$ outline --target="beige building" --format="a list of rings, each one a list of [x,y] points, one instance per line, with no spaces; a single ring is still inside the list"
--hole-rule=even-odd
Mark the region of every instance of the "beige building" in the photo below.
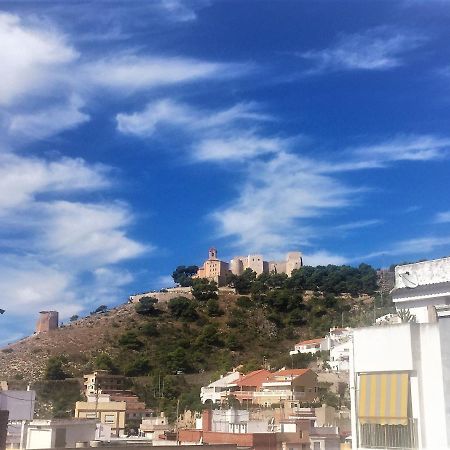
[[[126,409],[127,405],[125,401],[112,401],[108,400],[102,396],[97,402],[96,396],[88,396],[88,401],[82,401],[76,402],[75,413],[75,418],[86,419],[99,419],[100,422],[111,427],[111,434],[118,436],[124,433],[125,429]]]
[[[214,247],[209,249],[208,259],[204,263],[198,270],[196,275],[193,276],[193,278],[205,278],[211,281],[215,281],[218,285],[218,286],[222,286],[226,284],[226,275],[230,272],[228,262],[220,261],[217,256],[217,251]]]
[[[299,252],[289,252],[287,255],[285,260],[277,261],[264,261],[263,256],[259,254],[255,254],[246,256],[237,256],[232,259],[230,263],[230,269],[233,274],[240,275],[248,268],[254,271],[258,275],[265,273],[285,273],[289,276],[291,276],[293,270],[302,267],[302,254]]]
[[[110,391],[120,391],[124,389],[125,385],[125,377],[121,375],[111,375],[108,371],[104,370],[99,370],[89,374],[84,375],[84,381],[85,395],[87,396],[98,393],[107,393]]]

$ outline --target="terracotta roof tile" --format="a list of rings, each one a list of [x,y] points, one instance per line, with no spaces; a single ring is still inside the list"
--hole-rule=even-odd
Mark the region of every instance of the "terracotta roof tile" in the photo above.
[[[246,386],[259,387],[272,375],[270,371],[263,369],[254,371],[240,378],[236,383],[236,385],[241,387]]]

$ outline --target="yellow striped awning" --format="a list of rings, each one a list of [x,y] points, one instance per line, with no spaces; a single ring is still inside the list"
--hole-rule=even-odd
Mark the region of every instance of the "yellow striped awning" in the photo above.
[[[409,373],[400,372],[402,373],[385,373],[359,374],[359,386],[358,417],[361,424],[368,423],[398,425],[407,425],[408,419]]]

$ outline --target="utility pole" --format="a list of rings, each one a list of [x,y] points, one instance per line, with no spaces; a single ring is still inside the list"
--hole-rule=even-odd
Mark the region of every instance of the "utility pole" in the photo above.
[[[176,415],[176,439],[177,445],[180,445],[179,438],[179,407],[180,401],[178,398],[177,402]]]

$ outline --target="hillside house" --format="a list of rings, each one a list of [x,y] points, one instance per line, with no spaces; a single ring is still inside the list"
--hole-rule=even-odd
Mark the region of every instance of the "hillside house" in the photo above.
[[[303,354],[307,353],[314,354],[326,348],[327,340],[324,338],[318,338],[314,339],[306,340],[298,343],[294,345],[294,350],[290,352],[290,355],[301,353]]]
[[[212,402],[213,404],[220,403],[223,396],[227,394],[231,389],[230,384],[232,384],[242,377],[238,371],[234,371],[222,376],[217,380],[211,383],[207,386],[201,388],[200,396],[202,403],[206,403],[208,401]]]

